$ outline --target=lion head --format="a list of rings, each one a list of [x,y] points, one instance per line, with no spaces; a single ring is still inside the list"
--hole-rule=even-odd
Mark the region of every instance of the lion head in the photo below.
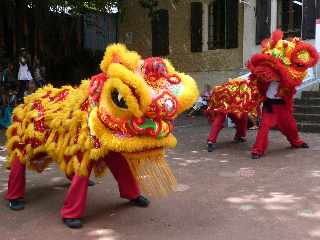
[[[100,65],[102,73],[91,78],[89,89],[90,102],[93,106],[89,119],[89,124],[92,136],[96,136],[108,149],[113,151],[127,153],[127,155],[140,153],[141,154],[160,150],[167,147],[174,147],[176,143],[176,139],[172,134],[173,124],[173,120],[181,113],[192,106],[198,95],[198,90],[195,82],[190,76],[177,72],[170,63],[169,61],[158,57],[154,57],[143,59],[135,52],[127,50],[125,46],[118,44],[114,44],[107,48],[103,59]]]

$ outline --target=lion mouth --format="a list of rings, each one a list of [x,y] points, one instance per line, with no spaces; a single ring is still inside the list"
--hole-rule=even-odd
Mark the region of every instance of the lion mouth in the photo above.
[[[158,139],[163,138],[167,136],[171,133],[173,128],[173,124],[170,121],[156,120],[149,118],[144,118],[140,119],[135,119],[128,122],[127,125],[129,131],[132,135],[149,136]]]
[[[128,120],[117,118],[105,113],[98,112],[98,116],[101,122],[108,128],[116,135],[122,136],[124,135],[129,137],[140,136],[147,136],[151,137],[155,139],[159,139],[167,137],[171,133],[173,129],[173,125],[171,121],[165,120],[146,118],[148,117],[136,118]]]

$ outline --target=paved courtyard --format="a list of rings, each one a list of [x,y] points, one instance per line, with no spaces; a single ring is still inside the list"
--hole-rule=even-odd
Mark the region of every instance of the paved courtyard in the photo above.
[[[4,167],[6,153],[3,147],[0,153],[0,240],[38,240],[42,239],[73,240],[118,240],[122,239],[135,240],[165,240],[169,239],[198,240],[297,240],[320,239],[320,134],[301,134],[312,148],[294,150],[290,148],[284,137],[276,131],[271,132],[269,150],[266,156],[259,160],[251,160],[249,149],[254,140],[256,131],[249,131],[248,142],[243,144],[235,144],[231,142],[234,130],[230,128],[221,132],[217,149],[209,154],[206,149],[206,138],[209,128],[205,119],[201,117],[193,119],[179,119],[175,132],[179,142],[177,148],[167,152],[167,157],[179,182],[175,192],[163,199],[153,199],[150,207],[143,209],[130,206],[126,201],[119,198],[115,181],[110,174],[98,181],[96,186],[89,189],[86,215],[84,219],[84,228],[77,230],[67,229],[59,220],[59,213],[69,183],[54,165],[40,175],[28,171],[27,178],[26,209],[17,213],[8,209],[3,198],[5,193],[8,173]]]

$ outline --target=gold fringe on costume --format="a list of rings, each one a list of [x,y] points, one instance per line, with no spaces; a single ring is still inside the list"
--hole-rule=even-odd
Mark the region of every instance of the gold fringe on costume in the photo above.
[[[141,159],[140,157],[128,156],[124,154],[129,164],[131,170],[143,192],[150,196],[166,196],[170,192],[174,190],[176,186],[176,180],[167,162],[164,158],[164,152],[159,152],[157,157],[155,156],[148,158]]]

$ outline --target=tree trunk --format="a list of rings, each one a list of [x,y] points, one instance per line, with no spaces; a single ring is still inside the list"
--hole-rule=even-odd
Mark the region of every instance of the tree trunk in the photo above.
[[[49,8],[48,0],[36,0],[35,2],[34,15],[34,22],[35,26],[34,31],[34,56],[38,56],[38,57],[42,56],[44,48],[43,40],[44,38],[44,31],[45,33],[48,18],[48,14]]]
[[[15,53],[17,53],[17,49],[19,49],[23,47],[26,47],[26,31],[25,27],[26,15],[26,1],[24,0],[17,0],[15,1],[16,5],[15,13],[16,17],[16,28],[14,32],[15,32],[16,45],[15,48]]]

